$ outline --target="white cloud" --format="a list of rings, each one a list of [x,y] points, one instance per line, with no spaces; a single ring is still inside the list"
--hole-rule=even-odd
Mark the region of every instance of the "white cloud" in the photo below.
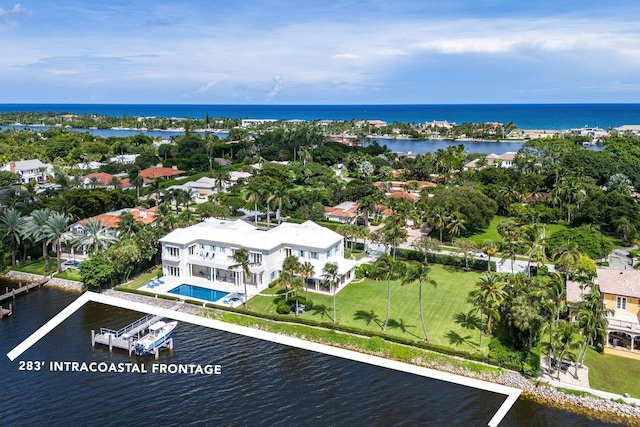
[[[210,82],[205,85],[198,88],[195,92],[198,93],[203,93],[207,92],[217,84],[216,80],[212,82]]]
[[[273,84],[273,86],[271,90],[268,94],[266,99],[269,103],[270,102],[279,94],[282,89],[284,84],[284,80],[282,75],[277,75],[272,78]]]
[[[333,58],[338,59],[360,59],[360,56],[358,55],[347,53],[343,53],[345,54],[337,54],[333,56]]]

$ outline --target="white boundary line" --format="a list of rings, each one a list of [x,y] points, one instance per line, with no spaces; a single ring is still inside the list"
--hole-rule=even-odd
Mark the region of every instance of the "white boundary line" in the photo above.
[[[490,427],[498,426],[501,421],[516,401],[521,393],[520,389],[462,376],[370,355],[286,336],[223,322],[207,318],[131,301],[121,299],[91,292],[86,292],[27,338],[7,354],[8,358],[13,361],[48,333],[85,304],[90,301],[169,318],[210,328],[325,354],[346,359],[435,379],[500,394],[507,395],[506,399],[488,423]]]

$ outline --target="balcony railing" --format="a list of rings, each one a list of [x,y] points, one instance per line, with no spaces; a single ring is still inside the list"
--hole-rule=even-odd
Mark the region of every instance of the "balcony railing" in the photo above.
[[[640,323],[636,322],[627,321],[609,317],[607,318],[608,324],[610,329],[614,329],[623,331],[636,333],[640,333]]]

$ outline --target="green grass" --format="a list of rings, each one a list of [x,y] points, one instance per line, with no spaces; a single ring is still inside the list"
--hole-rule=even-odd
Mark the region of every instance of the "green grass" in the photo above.
[[[640,361],[638,360],[606,354],[600,354],[589,348],[584,364],[589,368],[589,377],[590,387],[619,394],[629,393],[633,397],[640,398],[640,383],[637,378],[640,378]]]
[[[158,273],[162,271],[162,267],[159,266],[148,272],[142,273],[132,279],[128,282],[117,287],[121,289],[125,289],[134,290],[146,285],[149,282],[155,278],[158,277]]]
[[[478,279],[481,273],[456,270],[433,264],[431,276],[438,284],[437,289],[423,284],[423,307],[427,333],[433,343],[463,350],[472,351],[478,347],[479,335],[478,331],[467,330],[455,323],[453,319],[454,314],[471,311],[472,307],[466,300],[468,294]],[[376,281],[366,278],[363,282],[350,284],[339,292],[336,299],[338,322],[343,325],[374,331],[380,331],[385,320],[387,305],[387,281]],[[420,319],[418,301],[418,284],[412,284],[401,286],[400,281],[391,281],[391,311],[387,334],[418,341],[424,339]],[[314,308],[300,316],[320,322],[332,321],[333,313],[333,296],[309,293],[309,297],[313,302]],[[275,314],[276,304],[281,296],[255,296],[249,302],[252,310],[257,312]],[[272,288],[269,293],[282,292],[279,288]],[[482,343],[485,350],[489,340],[485,338]]]
[[[497,228],[499,223],[504,220],[510,218],[503,216],[494,216],[488,227],[484,230],[472,234],[468,234],[463,237],[474,241],[479,244],[483,243],[486,240],[492,240],[498,242],[502,240],[502,238],[499,234]],[[546,236],[548,237],[559,231],[569,228],[566,224],[545,224],[546,232]]]
[[[13,268],[11,270],[38,275],[45,275],[45,264],[43,258],[33,261],[23,262],[19,265]],[[60,273],[56,273],[57,267],[57,261],[55,257],[51,257],[49,260],[49,270],[46,274],[55,273],[55,277],[66,280],[81,281],[81,277],[79,271],[75,269],[68,269]],[[67,261],[63,257],[60,262]]]
[[[303,325],[278,322],[226,312],[204,312],[205,316],[226,322],[299,338],[368,353],[372,353],[393,359],[411,363],[419,361],[423,364],[436,364],[440,366],[449,366],[467,370],[477,373],[498,374],[502,373],[503,369],[421,349],[381,340],[374,345],[374,339]]]

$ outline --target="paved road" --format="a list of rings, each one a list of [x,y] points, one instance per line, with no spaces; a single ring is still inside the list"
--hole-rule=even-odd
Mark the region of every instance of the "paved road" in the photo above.
[[[633,268],[633,260],[629,257],[630,250],[634,249],[634,247],[628,247],[626,248],[615,249],[609,257],[609,268],[613,269],[622,270],[630,268]]]

